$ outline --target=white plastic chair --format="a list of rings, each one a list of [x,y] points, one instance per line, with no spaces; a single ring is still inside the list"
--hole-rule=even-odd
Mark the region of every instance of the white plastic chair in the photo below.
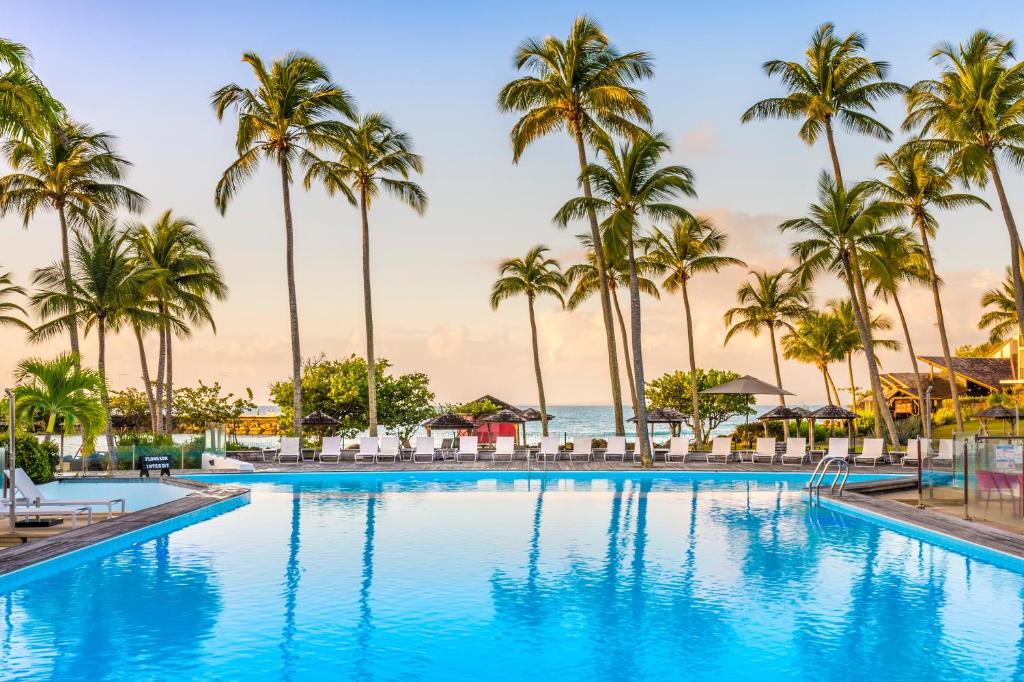
[[[377,456],[378,462],[383,458],[390,458],[392,462],[397,462],[400,455],[400,439],[396,436],[384,436],[379,439],[380,446]]]
[[[498,436],[495,441],[495,448],[493,456],[493,461],[499,461],[499,458],[506,458],[510,462],[514,459],[515,447],[515,438],[510,436]]]
[[[800,465],[809,458],[807,450],[807,441],[803,438],[787,438],[785,451],[780,458],[783,465]]]
[[[678,458],[685,463],[689,452],[689,440],[684,437],[672,437],[670,440],[669,448],[665,455],[666,463]]]
[[[593,439],[589,437],[574,437],[573,442],[573,448],[569,455],[569,460],[573,461],[580,457],[585,461],[590,461],[593,455]]]
[[[433,436],[417,436],[415,449],[412,455],[412,462],[422,461],[421,458],[427,458],[426,461],[433,462],[435,458],[435,445]]]
[[[885,440],[881,438],[865,438],[863,442],[862,453],[853,457],[853,462],[854,466],[868,466],[877,467],[878,463],[887,457],[884,451]]]
[[[773,464],[777,456],[776,451],[776,439],[773,437],[758,437],[756,443],[756,447],[751,456],[751,462],[755,464],[759,462]]]
[[[479,455],[478,446],[478,436],[462,436],[459,440],[459,448],[455,456],[455,461],[460,462],[469,457],[473,462],[477,461]]]
[[[560,451],[559,440],[557,436],[542,436],[538,450],[535,458],[540,461],[545,460],[549,458],[553,461],[557,460]]]
[[[321,463],[326,462],[326,458],[333,458],[335,463],[340,463],[342,451],[342,438],[339,436],[325,437],[322,439],[320,452],[316,455]]]
[[[612,436],[607,439],[607,445],[602,457],[607,461],[611,457],[617,457],[620,461],[624,461],[626,454],[626,440],[624,436]]]
[[[354,458],[356,462],[367,460],[376,463],[379,450],[379,439],[376,437],[361,437],[359,441],[359,449],[355,454]]]
[[[281,440],[281,447],[277,455],[277,461],[282,462],[286,459],[292,459],[295,463],[299,462],[301,455],[301,445],[299,437],[283,437]]]
[[[941,465],[953,468],[954,464],[954,443],[952,439],[940,439],[938,442],[938,452],[931,460],[934,465]]]
[[[720,458],[724,462],[728,462],[734,455],[731,449],[731,437],[714,437],[712,444],[712,449],[707,456],[707,462],[710,463]]]
[[[823,459],[838,459],[847,460],[849,456],[849,439],[844,437],[829,438],[828,449]]]

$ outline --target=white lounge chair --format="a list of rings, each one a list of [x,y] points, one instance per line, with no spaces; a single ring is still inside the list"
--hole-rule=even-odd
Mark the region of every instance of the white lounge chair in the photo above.
[[[940,439],[938,442],[938,453],[930,459],[933,465],[949,466],[952,469],[954,465],[954,441],[951,439]]]
[[[377,456],[378,462],[385,458],[389,458],[393,462],[397,462],[400,456],[401,451],[400,444],[400,439],[396,436],[385,436],[379,438],[379,450]]]
[[[807,443],[805,439],[797,437],[798,438],[788,438],[786,442],[786,449],[781,458],[782,465],[801,465],[804,461],[809,459],[807,448]]]
[[[514,459],[515,451],[515,438],[511,436],[498,436],[495,440],[495,447],[493,455],[493,461],[499,461],[503,458],[510,462]]]
[[[323,437],[320,450],[316,455],[321,463],[326,462],[327,458],[333,458],[335,463],[340,463],[342,451],[342,439],[339,435],[332,437]]]
[[[359,443],[359,449],[354,456],[355,462],[368,460],[376,463],[379,450],[379,439],[376,437],[361,437]]]
[[[915,438],[908,440],[906,449],[902,457],[900,458],[901,466],[905,468],[909,466],[914,467],[918,467],[918,459],[924,449],[921,439]]]
[[[569,455],[569,460],[572,461],[582,457],[584,461],[590,461],[593,456],[593,439],[589,437],[575,437],[573,440],[573,448]]]
[[[14,477],[14,487],[23,502],[16,501],[17,505],[39,508],[44,507],[52,508],[69,507],[80,508],[84,507],[103,506],[107,507],[107,518],[111,518],[114,506],[119,504],[121,513],[125,513],[125,502],[124,498],[108,499],[71,499],[71,500],[47,498],[23,469],[16,467]],[[4,475],[9,481],[10,475],[8,470],[4,470]],[[9,501],[1,503],[9,506]]]
[[[282,437],[281,441],[281,445],[276,458],[278,462],[284,462],[286,458],[292,460],[297,464],[301,456],[301,445],[299,437]]]
[[[724,462],[728,462],[734,455],[731,449],[731,437],[714,437],[712,444],[712,450],[707,455],[707,462],[710,463],[720,458]]]
[[[751,462],[756,464],[760,462],[762,463],[773,464],[777,456],[776,451],[776,439],[773,437],[758,437],[756,443],[756,447],[751,456]]]
[[[455,438],[443,438],[440,452],[442,461],[455,461],[455,457],[457,449],[456,445],[457,439]]]
[[[884,451],[885,440],[881,438],[865,438],[863,443],[862,453],[853,458],[854,466],[869,466],[876,467],[880,461],[885,460],[887,456]]]
[[[79,514],[85,514],[87,518],[87,525],[92,525],[92,508],[88,506],[71,507],[59,506],[47,506],[15,505],[14,518],[29,517],[57,516],[61,517],[70,516],[72,520],[72,529],[77,528],[77,519]],[[4,504],[0,510],[0,518],[10,517],[10,504]]]
[[[538,450],[535,457],[539,461],[545,461],[549,459],[553,461],[557,460],[560,452],[559,438],[556,436],[542,436]]]
[[[471,461],[477,461],[479,455],[478,446],[478,436],[462,436],[459,440],[459,448],[455,455],[455,461],[459,462],[463,461],[467,458],[471,458]]]
[[[412,454],[412,462],[422,461],[421,458],[426,458],[426,461],[433,462],[436,454],[435,451],[434,438],[431,436],[418,436],[416,442],[416,447]]]
[[[607,445],[603,454],[604,461],[608,461],[609,457],[617,457],[620,461],[624,461],[626,454],[626,440],[624,436],[612,436],[607,439]]]
[[[823,458],[826,459],[837,459],[848,460],[849,456],[849,439],[844,437],[829,438],[828,449]]]
[[[665,461],[670,462],[677,458],[681,461],[685,463],[689,452],[689,442],[688,438],[682,437],[671,437],[669,447],[665,454]]]

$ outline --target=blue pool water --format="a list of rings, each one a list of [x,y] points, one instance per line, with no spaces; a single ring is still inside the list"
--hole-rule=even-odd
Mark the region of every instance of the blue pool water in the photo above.
[[[184,497],[194,491],[179,486],[163,483],[158,480],[121,480],[69,479],[50,482],[39,486],[41,492],[48,498],[70,500],[125,499],[126,511],[136,511]],[[106,510],[106,507],[93,506],[94,510]]]
[[[561,473],[529,478],[522,474],[394,474],[216,476],[252,487],[251,504],[111,554],[8,587],[0,577],[0,678],[68,680],[490,680],[772,680],[781,679],[1024,680],[1024,576],[979,557],[967,557],[828,508],[809,507],[798,492],[807,475]]]

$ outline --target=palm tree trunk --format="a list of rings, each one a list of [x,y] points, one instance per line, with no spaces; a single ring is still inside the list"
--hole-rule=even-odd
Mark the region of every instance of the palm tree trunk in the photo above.
[[[952,360],[941,301],[937,276],[930,248],[928,235],[923,221],[920,216],[915,216],[928,269],[929,283],[933,298],[938,328],[951,396],[953,403],[957,428],[957,432],[963,432],[963,421],[959,395],[959,391],[952,365]],[[923,391],[916,365],[916,356],[914,356],[915,370],[920,391]],[[922,410],[926,407],[922,396]],[[925,416],[922,411],[922,425]]]
[[[142,375],[148,405],[150,410],[151,428],[155,434],[157,431],[157,422],[155,398],[153,392],[153,388],[149,372],[145,347],[142,330],[138,325],[133,325],[133,330],[136,337],[139,352]]]
[[[636,380],[637,406],[636,422],[637,430],[637,440],[640,450],[642,467],[653,467],[653,461],[648,433],[642,346],[641,311],[637,269],[635,255],[634,236],[631,229],[628,243],[632,348],[635,382]]]
[[[826,400],[829,405],[833,405],[832,399],[832,395],[829,384],[829,379],[826,372],[826,368],[822,367],[821,369],[823,381],[826,391]]]
[[[897,432],[889,409],[883,398],[883,393],[880,381],[876,357],[869,333],[863,311],[859,303],[858,289],[862,288],[862,283],[859,277],[859,265],[855,260],[855,256],[852,252],[843,259],[843,265],[849,291],[853,305],[854,317],[863,343],[874,400],[877,411],[881,416],[890,440],[890,444],[895,445],[899,443]]]
[[[903,330],[914,374],[918,389],[918,397],[921,411],[920,416],[922,433],[924,428],[927,406],[924,387],[912,341],[907,321],[901,304],[896,293],[894,291],[892,295],[894,304],[897,310]],[[957,429],[962,430],[962,423]]]
[[[159,338],[158,355],[158,363],[157,376],[155,384],[155,390],[156,422],[155,433],[163,433],[163,427],[164,381],[166,370],[166,336],[168,332],[167,325],[163,323],[159,327],[158,334]]]
[[[109,394],[106,377],[105,357],[106,347],[106,338],[105,319],[102,315],[98,317],[97,324],[98,353],[97,368],[100,380],[100,396],[106,418],[106,426],[105,431],[108,454],[111,471],[114,467],[114,443],[112,427]]]
[[[165,416],[163,421],[165,432],[169,434],[173,433],[174,426],[173,413],[173,358],[172,343],[173,335],[171,329],[168,327],[166,339],[166,378],[165,389],[166,393],[165,402]]]
[[[529,317],[530,323],[534,367],[538,393],[539,409],[541,417],[541,422],[542,436],[548,436],[548,424],[546,408],[546,401],[543,384],[539,353],[537,328],[534,309],[534,300],[532,294],[528,298]]]
[[[59,217],[61,237],[63,274],[65,282],[65,292],[68,298],[68,319],[70,319],[69,332],[71,352],[76,356],[76,366],[80,366],[80,350],[73,294],[73,283],[71,271],[69,244],[69,233],[64,206],[62,202],[57,204],[57,210]]]
[[[837,389],[834,381],[828,369],[827,364],[824,369],[825,374],[828,384],[831,388],[837,405],[841,403]]]
[[[595,261],[601,286],[598,287],[605,330],[608,361],[609,368],[616,435],[625,435],[625,429],[622,408],[621,388],[616,350],[610,299],[608,288],[608,276],[603,249],[603,244],[595,211],[588,207],[588,215],[595,255]],[[587,165],[586,150],[581,131],[577,128],[574,133],[581,173],[585,170]],[[582,179],[582,186],[585,198],[593,198],[589,178],[584,175]]]
[[[693,408],[694,437],[695,447],[699,448],[703,442],[699,408],[699,398],[697,384],[697,370],[695,358],[695,347],[691,308],[688,294],[687,279],[685,275],[680,277],[680,286],[684,303],[686,327],[688,346],[688,355],[691,374],[691,397]]]
[[[851,411],[856,411],[856,390],[852,359],[853,361],[853,353],[851,352],[847,354],[847,363],[849,376],[851,399],[850,407]]]
[[[830,118],[826,118],[825,123],[826,136],[831,160],[837,186],[843,188],[843,183],[842,174],[835,144],[833,130]]]
[[[288,292],[293,380],[293,435],[301,438],[302,431],[301,382],[301,356],[294,265],[294,242],[292,213],[290,203],[290,185],[287,161],[283,157],[280,161],[280,167],[286,239],[286,268]]]
[[[377,403],[375,365],[374,342],[370,271],[370,254],[367,200],[366,188],[361,188],[359,202],[361,221],[362,251],[362,264],[367,363],[368,383],[368,432],[371,437],[377,437]]]
[[[1022,278],[1020,256],[1021,248],[1019,235],[1012,212],[1007,199],[994,153],[989,151],[989,159],[991,172],[1010,239],[1011,263],[1011,270],[1014,284],[1015,304],[1018,321],[1019,334],[1024,336],[1024,282]]]
[[[776,338],[773,324],[769,324],[769,335],[776,381],[776,384],[781,392],[783,389],[779,360],[776,342]],[[789,439],[789,420],[783,420],[784,437]],[[779,404],[784,407],[786,405],[785,396],[780,394],[779,396]]]
[[[632,408],[635,416],[637,409],[637,400],[636,387],[633,373],[628,339],[628,335],[616,291],[613,289],[610,293],[610,297],[614,308],[619,326],[623,349],[623,354],[630,394]]]

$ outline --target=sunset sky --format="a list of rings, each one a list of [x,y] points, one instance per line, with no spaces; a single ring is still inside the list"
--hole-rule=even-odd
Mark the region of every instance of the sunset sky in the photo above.
[[[117,135],[119,150],[135,164],[127,182],[150,198],[146,221],[168,208],[195,220],[211,239],[231,290],[229,301],[216,305],[217,334],[205,329],[176,347],[176,384],[216,380],[234,391],[250,386],[263,402],[270,382],[290,375],[281,201],[277,175],[269,168],[244,187],[223,218],[212,205],[215,182],[233,158],[234,121],[218,123],[208,103],[211,91],[229,82],[252,83],[241,52],[253,50],[268,59],[299,49],[324,61],[365,111],[382,110],[413,137],[427,167],[421,181],[432,202],[424,217],[383,198],[371,214],[377,350],[401,371],[426,371],[440,402],[467,400],[488,392],[517,403],[536,402],[525,299],[491,312],[487,298],[497,262],[544,242],[567,265],[581,257],[573,235],[585,228],[556,229],[550,217],[575,192],[575,152],[567,137],[542,139],[514,167],[507,134],[515,119],[495,110],[496,92],[514,75],[512,50],[527,35],[565,34],[574,16],[585,12],[597,18],[621,50],[648,49],[656,59],[656,78],[644,84],[656,122],[674,144],[669,160],[691,166],[700,196],[686,207],[709,216],[731,237],[728,252],[759,268],[787,264],[788,243],[775,230],[779,221],[803,214],[828,156],[825,146],[809,148],[796,137],[796,122],[739,124],[739,115],[753,102],[782,91],[759,70],[766,58],[799,58],[815,26],[830,19],[840,32],[865,31],[870,57],[892,62],[892,80],[909,83],[936,73],[928,54],[939,40],[961,40],[980,27],[1024,40],[1024,11],[1005,3],[867,2],[831,7],[815,3],[748,3],[523,1],[500,6],[494,3],[217,2],[131,3],[87,2],[6,4],[2,35],[30,46],[39,75],[76,119]],[[360,354],[364,349],[357,212],[340,200],[297,188],[293,194],[297,240],[296,263],[303,356]],[[1006,230],[998,213],[973,208],[943,217],[935,248],[952,344],[984,341],[976,326],[981,292],[999,281],[1009,258]],[[608,403],[610,394],[597,301],[571,314],[546,301],[540,305],[539,322],[548,402],[553,404]],[[693,281],[698,364],[773,378],[767,340],[740,336],[723,349],[723,316],[747,270],[736,268]],[[41,212],[26,231],[13,215],[0,221],[0,267],[28,286],[31,271],[59,257],[57,216]],[[643,300],[647,377],[686,367],[682,301],[668,294],[659,302]],[[940,353],[930,296],[924,288],[907,291],[905,302],[919,354]],[[894,146],[843,133],[837,143],[846,180],[870,176],[875,155]],[[0,384],[10,380],[13,364],[27,355],[53,356],[65,348],[65,338],[31,347],[19,330],[0,329]],[[110,381],[116,387],[141,384],[135,340],[124,334],[110,344]],[[823,402],[820,377],[813,368],[786,361],[782,379],[806,403]],[[1007,169],[1008,193],[1019,222],[1024,220],[1024,176]],[[903,102],[893,100],[878,111],[883,122],[898,130]],[[884,370],[909,369],[903,352],[883,354]],[[820,303],[841,292],[835,283],[821,282],[816,291]],[[88,362],[94,361],[95,335],[84,342]],[[846,387],[845,368],[836,366],[836,382]]]

